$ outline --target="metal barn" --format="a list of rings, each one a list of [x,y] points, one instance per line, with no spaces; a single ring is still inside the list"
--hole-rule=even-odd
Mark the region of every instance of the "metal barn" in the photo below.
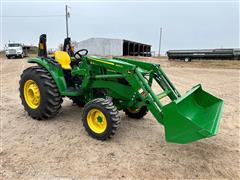
[[[109,56],[151,56],[151,45],[146,44],[132,41],[123,39],[119,39],[101,38],[89,38],[91,39],[84,40],[77,43],[76,51],[77,50],[82,49],[86,49],[88,50],[90,55]]]

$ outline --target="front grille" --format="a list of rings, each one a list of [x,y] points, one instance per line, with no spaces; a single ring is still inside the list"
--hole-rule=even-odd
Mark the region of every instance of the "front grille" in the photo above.
[[[8,52],[9,50],[9,54],[16,54],[16,50],[14,49],[9,49]]]

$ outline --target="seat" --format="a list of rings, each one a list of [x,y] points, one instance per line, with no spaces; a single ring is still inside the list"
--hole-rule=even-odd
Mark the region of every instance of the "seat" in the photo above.
[[[67,52],[63,51],[55,51],[54,56],[56,61],[60,64],[63,69],[67,70],[71,70],[71,65],[70,67],[71,59]]]

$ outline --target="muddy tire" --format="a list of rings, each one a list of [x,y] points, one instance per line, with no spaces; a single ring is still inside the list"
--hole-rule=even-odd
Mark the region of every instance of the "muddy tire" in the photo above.
[[[85,104],[83,111],[83,117],[82,122],[83,120],[83,125],[90,136],[98,140],[105,140],[112,137],[115,133],[120,123],[120,119],[117,108],[115,107],[110,99],[97,98]]]
[[[30,67],[24,70],[21,76],[21,78],[19,82],[20,86],[19,88],[21,101],[24,108],[32,118],[40,120],[51,118],[57,115],[61,107],[61,105],[63,101],[55,82],[49,72],[45,69],[39,66],[33,66],[35,67]]]

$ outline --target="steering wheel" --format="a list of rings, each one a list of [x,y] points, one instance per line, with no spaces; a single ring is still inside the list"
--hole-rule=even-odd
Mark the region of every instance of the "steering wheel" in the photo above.
[[[80,62],[81,58],[87,55],[88,54],[88,50],[86,49],[81,49],[76,52],[74,54],[75,59],[79,62]]]

